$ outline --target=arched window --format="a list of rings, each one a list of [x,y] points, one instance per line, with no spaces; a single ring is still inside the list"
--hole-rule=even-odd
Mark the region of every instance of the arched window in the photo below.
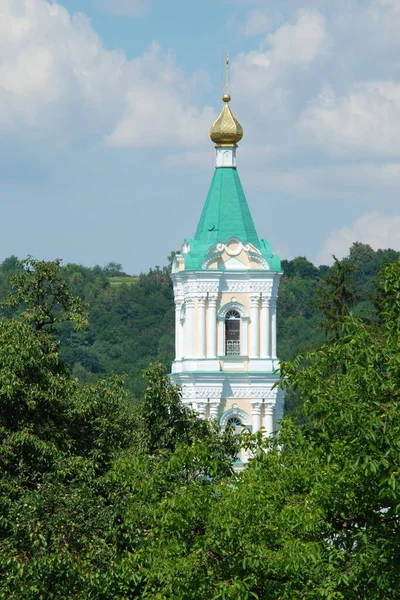
[[[239,435],[243,432],[244,426],[240,418],[236,416],[231,416],[227,421],[226,426],[231,427],[234,433],[238,435]],[[239,454],[236,458],[236,460],[240,460],[240,452]]]
[[[225,355],[240,355],[240,314],[235,310],[228,310],[225,316]]]
[[[243,425],[241,419],[235,416],[234,417],[230,417],[227,422],[227,426],[228,425],[234,428],[243,427]]]

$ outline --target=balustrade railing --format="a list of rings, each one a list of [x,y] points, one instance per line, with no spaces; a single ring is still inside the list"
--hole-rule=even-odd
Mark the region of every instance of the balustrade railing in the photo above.
[[[226,340],[225,347],[226,355],[240,355],[240,340]]]

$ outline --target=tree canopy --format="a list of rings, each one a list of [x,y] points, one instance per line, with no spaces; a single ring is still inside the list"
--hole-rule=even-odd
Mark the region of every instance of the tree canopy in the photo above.
[[[57,324],[57,333],[61,341],[61,356],[76,377],[83,383],[93,382],[112,374],[127,375],[126,383],[128,390],[138,397],[144,392],[144,384],[140,374],[151,362],[161,362],[169,371],[174,353],[174,307],[172,286],[167,268],[157,268],[135,277],[126,275],[120,263],[110,262],[104,267],[87,268],[76,264],[68,264],[60,270],[73,295],[80,298],[89,308],[89,326],[79,331],[73,328],[71,322]],[[393,262],[400,254],[392,250],[373,250],[367,245],[356,243],[351,248],[348,257],[330,267],[324,266],[316,267],[304,257],[282,261],[283,274],[280,285],[278,303],[278,356],[283,360],[293,360],[302,349],[314,347],[325,340],[325,331],[320,325],[327,322],[323,314],[328,307],[318,306],[319,289],[329,288],[329,278],[334,278],[336,270],[351,271],[354,282],[352,289],[356,300],[352,305],[352,311],[357,314],[370,314],[375,293],[373,282],[379,267],[383,262]],[[0,266],[0,297],[5,296],[9,290],[9,276],[22,268],[16,257],[9,257]]]
[[[228,432],[221,436],[215,424],[200,420],[193,411],[181,404],[179,392],[170,382],[162,365],[149,367],[145,373],[146,391],[140,405],[133,405],[124,389],[123,379],[115,377],[81,386],[61,358],[55,325],[70,322],[78,329],[86,317],[85,307],[66,284],[59,261],[48,263],[31,260],[18,263],[18,272],[12,280],[14,287],[4,304],[6,312],[11,304],[22,308],[13,315],[0,318],[0,597],[22,600],[62,598],[119,598],[119,574],[109,568],[122,556],[124,543],[131,544],[123,533],[125,523],[122,518],[127,506],[136,495],[136,502],[144,508],[148,497],[164,495],[179,480],[186,484],[194,478],[203,484],[231,474],[231,464],[237,448],[236,440]],[[130,473],[135,473],[135,492],[129,482]],[[138,514],[138,528],[144,515]]]
[[[138,403],[127,392],[123,377],[100,375],[87,384],[74,377],[63,357],[59,340],[71,341],[86,318],[86,308],[71,287],[83,285],[82,278],[70,283],[80,268],[64,268],[58,263],[8,261],[9,272],[16,272],[11,288],[0,278],[4,293],[9,291],[0,320],[0,598],[15,600],[133,600],[215,600],[219,599],[302,600],[383,600],[400,598],[400,403],[400,262],[393,254],[375,257],[380,264],[376,283],[366,271],[364,248],[355,248],[363,258],[363,268],[356,268],[354,281],[326,269],[319,278],[307,264],[301,279],[297,271],[282,284],[283,297],[302,306],[300,318],[313,323],[306,299],[308,292],[315,298],[320,279],[326,295],[348,300],[348,286],[359,291],[362,307],[330,303],[329,322],[336,334],[325,336],[321,327],[314,328],[322,342],[282,364],[282,385],[298,397],[297,410],[284,418],[278,437],[266,439],[246,432],[239,440],[232,430],[220,431],[216,423],[204,421],[181,403],[179,390],[171,384],[162,363],[146,368]],[[146,290],[147,278],[113,287],[100,268],[87,271],[94,299],[100,293],[121,296],[140,285]],[[247,446],[251,459],[242,472],[234,472],[231,466],[239,444]],[[158,295],[165,273],[157,270],[147,289]],[[304,267],[304,261],[297,261],[295,269]]]

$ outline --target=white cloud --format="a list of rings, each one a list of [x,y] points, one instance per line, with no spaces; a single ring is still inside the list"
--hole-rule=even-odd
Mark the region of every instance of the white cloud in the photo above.
[[[268,34],[258,48],[238,55],[232,62],[232,83],[233,107],[240,118],[247,113],[247,124],[244,119],[245,135],[254,136],[250,143],[258,144],[261,136],[269,143],[280,145],[284,139],[286,144],[289,136],[293,139],[293,133],[288,131],[288,126],[293,131],[293,122],[297,116],[294,108],[299,100],[297,90],[299,79],[309,78],[321,62],[329,55],[330,41],[323,16],[316,10],[301,10],[292,22],[286,22]],[[301,91],[300,96],[305,94]]]
[[[248,15],[247,19],[244,25],[241,30],[244,35],[248,36],[252,36],[267,32],[270,26],[271,22],[270,18],[266,15],[264,11],[258,8],[257,8],[250,11]]]
[[[183,72],[176,68],[173,56],[169,54],[163,55],[159,47],[154,43],[149,52],[128,64],[127,75],[130,83],[124,98],[125,108],[113,131],[107,138],[106,144],[117,147],[146,147],[180,145],[191,147],[207,136],[210,125],[217,116],[210,107],[199,108],[190,102],[191,81],[185,78]]]
[[[253,50],[245,54],[240,54],[234,62],[233,69],[234,79],[238,81],[241,88],[253,91],[273,86],[278,82],[282,74],[282,70],[302,68],[306,68],[320,57],[327,54],[329,47],[329,37],[327,33],[323,16],[317,10],[304,10],[299,12],[297,19],[294,23],[285,23],[274,32],[269,34],[258,50]],[[262,48],[267,45],[267,49]]]
[[[188,79],[177,66],[173,55],[164,52],[155,44],[144,54],[129,61],[123,52],[106,50],[86,17],[80,13],[72,17],[62,5],[44,0],[1,0],[0,5],[0,134],[23,140],[44,141],[52,146],[69,145],[75,141],[93,137],[98,141],[105,139],[109,145],[142,147],[147,146],[180,145],[191,146],[196,144],[195,134],[207,130],[215,115],[211,109],[198,107],[190,101],[193,89],[202,79],[196,75]]]
[[[328,52],[329,46],[329,39],[325,25],[325,20],[321,13],[315,10],[301,10],[296,23],[285,23],[274,33],[268,35],[266,40],[271,48],[268,53],[271,64],[275,63],[281,67],[287,66],[304,68],[314,61]]]
[[[383,156],[400,155],[400,82],[385,80],[354,84],[348,94],[337,97],[330,87],[324,87],[319,96],[302,114],[299,121],[299,127],[305,132],[310,132],[317,144],[328,148],[332,154],[357,156],[372,155]]]
[[[343,227],[332,232],[326,241],[323,247],[316,257],[316,264],[332,264],[332,254],[340,259],[347,255],[352,244],[357,241],[365,244],[369,244],[374,250],[392,248],[396,250],[400,250],[400,214],[385,215],[376,212],[372,212],[358,218],[351,227]]]
[[[151,0],[92,0],[93,5],[98,9],[108,14],[127,16],[141,16],[148,13],[151,8]]]

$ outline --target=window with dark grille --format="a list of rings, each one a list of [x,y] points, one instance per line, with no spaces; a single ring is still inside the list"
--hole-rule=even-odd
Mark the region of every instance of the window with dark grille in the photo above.
[[[225,355],[240,355],[240,315],[237,311],[233,310],[229,310],[225,317]]]
[[[242,423],[240,419],[237,417],[232,417],[228,419],[227,424],[228,425],[234,428],[242,427]]]

